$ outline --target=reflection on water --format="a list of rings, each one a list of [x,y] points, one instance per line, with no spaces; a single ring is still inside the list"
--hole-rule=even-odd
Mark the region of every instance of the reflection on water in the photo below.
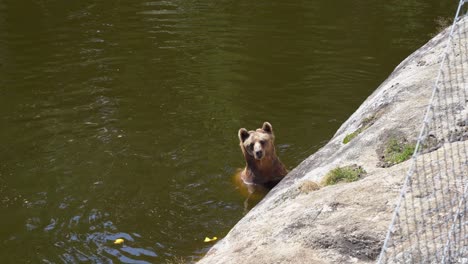
[[[43,256],[43,261],[72,263],[79,262],[105,263],[111,261],[119,261],[125,263],[151,263],[152,260],[159,255],[150,248],[144,248],[144,245],[140,242],[142,235],[135,233],[127,233],[119,232],[112,222],[108,213],[102,213],[96,209],[86,210],[87,205],[81,205],[83,214],[75,216],[70,219],[51,218],[50,223],[41,223],[40,217],[33,217],[26,220],[26,228],[32,235],[39,237],[36,242],[44,245],[53,246],[53,251],[56,255],[51,254],[47,257]],[[112,244],[118,238],[123,238],[125,241],[124,246]],[[66,210],[68,206],[63,204],[62,209]],[[53,245],[47,239],[53,238]],[[68,232],[63,233],[64,229]]]
[[[253,1],[54,1],[48,0],[0,1],[0,166],[0,254],[4,263],[36,262],[161,263],[179,257],[191,260],[199,258],[210,246],[202,242],[205,236],[223,237],[243,214],[245,199],[232,183],[231,176],[244,162],[236,140],[239,127],[257,127],[266,120],[275,125],[278,154],[290,170],[327,141],[341,124],[380,83],[402,59],[425,42],[433,30],[435,17],[452,15],[454,6],[440,1],[407,0],[346,2],[338,1],[281,2]],[[125,238],[124,245],[113,245],[115,238]]]
[[[258,185],[254,187],[246,185],[242,179],[241,174],[244,169],[238,168],[232,177],[232,182],[235,187],[239,192],[244,199],[244,215],[257,204],[268,193],[268,189]]]

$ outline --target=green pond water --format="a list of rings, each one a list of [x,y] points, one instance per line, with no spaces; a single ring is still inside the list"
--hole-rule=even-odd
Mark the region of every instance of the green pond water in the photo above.
[[[215,1],[171,0],[155,1],[0,0],[0,263],[164,263],[175,259],[198,260],[212,245],[203,242],[205,236],[222,238],[244,214],[244,198],[232,183],[232,176],[244,163],[238,144],[237,132],[240,127],[255,129],[268,120],[276,131],[278,155],[290,170],[327,142],[338,128],[392,71],[398,63],[437,33],[437,17],[452,17],[457,1],[422,0],[360,1],[318,0],[314,1]],[[115,238],[125,238],[124,246],[113,245]]]

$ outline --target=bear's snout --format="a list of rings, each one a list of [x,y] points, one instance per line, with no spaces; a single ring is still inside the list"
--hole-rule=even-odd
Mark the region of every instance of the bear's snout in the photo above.
[[[255,158],[259,160],[263,158],[263,151],[261,150],[257,150],[259,151],[255,151]]]

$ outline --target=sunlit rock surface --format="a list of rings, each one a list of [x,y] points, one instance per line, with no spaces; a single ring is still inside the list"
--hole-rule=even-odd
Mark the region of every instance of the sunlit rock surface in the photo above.
[[[390,221],[395,203],[410,161],[391,166],[383,166],[379,154],[383,143],[391,134],[406,138],[410,143],[416,141],[441,60],[441,55],[446,43],[448,30],[445,30],[402,62],[389,77],[359,108],[339,129],[331,140],[325,146],[305,160],[296,168],[254,208],[234,226],[227,236],[214,245],[199,263],[205,264],[210,263],[359,263],[374,262],[378,256]],[[334,168],[354,164],[363,167],[367,173],[365,177],[355,182],[323,187],[319,190],[304,187],[313,182],[320,182],[327,173]],[[372,123],[346,144],[342,142],[346,136],[357,130],[370,119]]]

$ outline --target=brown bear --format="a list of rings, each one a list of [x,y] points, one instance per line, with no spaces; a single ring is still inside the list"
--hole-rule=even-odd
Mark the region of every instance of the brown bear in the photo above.
[[[246,161],[246,168],[239,174],[242,181],[247,187],[250,192],[254,192],[259,187],[269,189],[273,188],[288,172],[283,164],[277,156],[274,144],[274,135],[272,125],[265,121],[262,127],[254,131],[248,131],[244,128],[241,128],[238,133],[242,152]]]

